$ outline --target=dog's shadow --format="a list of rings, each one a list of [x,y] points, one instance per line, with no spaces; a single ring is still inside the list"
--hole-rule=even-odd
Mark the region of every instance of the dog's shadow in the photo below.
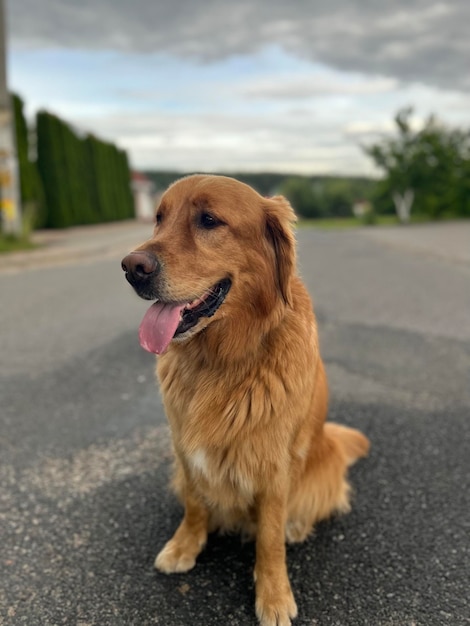
[[[168,488],[169,463],[164,463],[157,470],[123,480],[111,487],[104,487],[80,502],[77,517],[89,520],[88,541],[76,549],[70,569],[77,572],[77,561],[81,564],[79,615],[82,619],[101,624],[111,623],[115,626],[131,624],[155,624],[205,626],[225,624],[255,626],[253,569],[255,558],[254,542],[242,542],[238,535],[212,534],[194,569],[184,574],[166,575],[153,570],[153,562],[157,553],[171,536],[181,520],[182,509]],[[343,541],[352,520],[351,516],[332,520],[318,525],[315,534],[303,544],[288,546],[288,567],[301,618],[299,623],[311,623],[314,616],[331,610],[330,597],[341,597],[348,575],[345,568],[352,563]]]
[[[382,406],[380,424],[371,420],[379,408],[371,406],[360,411],[350,407],[355,421],[366,427],[375,442],[369,458],[351,469],[351,482],[357,489],[351,513],[317,525],[315,534],[302,544],[287,546],[287,560],[290,579],[299,609],[298,624],[335,625],[406,623],[409,615],[425,616],[427,624],[436,624],[435,616],[440,606],[456,600],[452,579],[446,580],[439,597],[426,593],[427,581],[436,581],[443,567],[452,568],[459,558],[443,545],[439,552],[440,565],[428,560],[441,526],[440,517],[422,516],[421,503],[415,496],[425,485],[423,472],[431,472],[435,479],[426,492],[428,506],[435,512],[442,509],[451,519],[455,534],[464,526],[457,513],[443,506],[448,500],[448,483],[438,471],[442,459],[433,452],[438,444],[422,451],[419,461],[412,451],[417,442],[403,434],[403,445],[393,450],[393,465],[387,447],[393,432],[406,432],[407,416]],[[55,527],[54,540],[65,546],[70,534],[77,533],[81,537],[62,559],[51,595],[70,597],[70,589],[74,588],[74,605],[67,608],[68,616],[75,611],[77,619],[85,623],[118,626],[156,624],[172,626],[256,626],[253,572],[255,553],[254,543],[242,543],[238,536],[211,536],[194,569],[188,573],[166,576],[153,569],[154,557],[172,535],[181,520],[182,509],[168,488],[170,462],[164,461],[143,472],[106,485],[74,501],[59,515],[64,525]],[[429,422],[437,417],[424,414],[413,417],[423,422],[418,432],[429,432]],[[452,430],[446,422],[447,435],[457,442],[460,431]],[[56,608],[50,623],[59,623]],[[454,462],[460,467],[462,454]]]
[[[212,624],[221,625],[221,615],[225,624],[254,624],[254,587],[252,574],[254,561],[254,543],[241,543],[239,536],[212,534],[193,571],[181,574],[166,575],[156,571],[152,565],[156,555],[177,528],[182,516],[182,508],[168,488],[169,463],[164,463],[155,471],[132,477],[101,489],[72,506],[78,510],[69,512],[70,516],[88,520],[87,541],[82,545],[78,546],[66,567],[73,577],[66,582],[68,587],[76,581],[80,590],[77,599],[77,615],[84,621],[115,626],[151,624],[206,626]]]

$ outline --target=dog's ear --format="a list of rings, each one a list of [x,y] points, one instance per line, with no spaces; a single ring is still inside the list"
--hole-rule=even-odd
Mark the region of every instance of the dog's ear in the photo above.
[[[291,305],[292,303],[291,286],[291,279],[293,275],[296,263],[295,240],[293,229],[293,225],[296,220],[296,216],[289,202],[282,196],[276,196],[265,200],[265,206],[266,222],[266,236],[274,252],[275,257],[277,286],[280,293],[285,303]]]

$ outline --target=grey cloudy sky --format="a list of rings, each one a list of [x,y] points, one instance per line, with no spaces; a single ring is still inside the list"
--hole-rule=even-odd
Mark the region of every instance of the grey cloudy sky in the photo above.
[[[88,129],[115,140],[129,150],[134,166],[201,170],[260,169],[322,172],[371,173],[371,166],[360,150],[359,143],[391,129],[391,119],[398,108],[414,103],[417,123],[432,111],[449,124],[470,126],[470,1],[460,0],[437,2],[421,0],[396,1],[344,0],[297,1],[265,0],[226,2],[210,0],[126,0],[7,0],[10,49],[9,72],[12,87],[26,99],[30,113],[43,106]]]

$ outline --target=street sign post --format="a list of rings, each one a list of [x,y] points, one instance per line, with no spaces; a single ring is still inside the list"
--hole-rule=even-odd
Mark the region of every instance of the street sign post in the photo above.
[[[4,1],[0,0],[0,207],[1,229],[3,233],[21,236],[22,230],[21,210],[18,181],[18,172],[14,126],[10,96],[8,91],[6,73],[6,53],[4,7]]]

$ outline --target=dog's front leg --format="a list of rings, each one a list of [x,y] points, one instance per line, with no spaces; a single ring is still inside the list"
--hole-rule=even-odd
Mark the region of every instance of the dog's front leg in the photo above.
[[[200,502],[190,495],[186,495],[185,500],[185,513],[182,521],[171,540],[169,540],[161,551],[157,556],[155,562],[155,568],[165,573],[185,572],[194,567],[197,557],[204,547],[207,541],[209,513],[205,507]]]
[[[287,575],[285,542],[286,506],[286,491],[281,489],[275,490],[271,488],[259,497],[257,507],[256,561],[255,570],[256,592],[256,614],[262,626],[290,626],[292,618],[297,616],[297,608]]]

